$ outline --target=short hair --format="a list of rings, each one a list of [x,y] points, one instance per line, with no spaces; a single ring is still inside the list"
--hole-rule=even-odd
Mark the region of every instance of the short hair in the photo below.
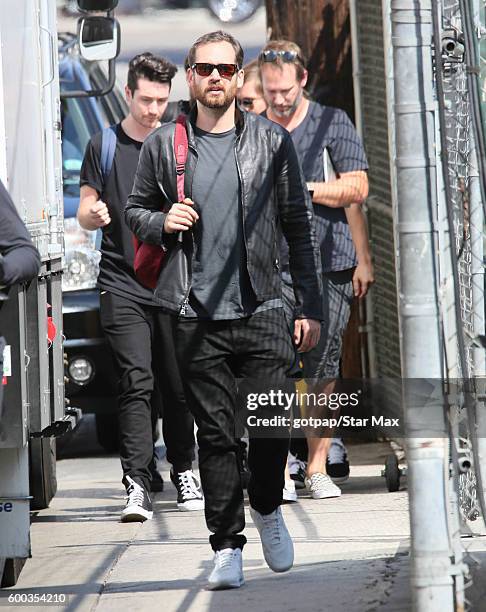
[[[260,71],[258,60],[255,59],[243,66],[244,74],[244,84],[250,81],[255,82],[255,88],[260,95],[263,95],[263,89],[261,80]]]
[[[263,53],[268,50],[279,51],[292,51],[296,53],[296,59],[292,62],[296,67],[296,75],[299,80],[303,78],[307,61],[300,47],[294,42],[282,39],[272,40],[267,43],[262,50],[258,58],[258,64],[260,68],[266,63],[263,58]],[[279,55],[273,63],[281,67],[286,63]]]
[[[176,66],[166,59],[155,55],[150,52],[145,52],[135,56],[130,60],[129,65],[127,79],[127,85],[133,95],[138,86],[138,79],[143,78],[154,82],[163,83],[168,83],[170,87],[173,78],[177,71]]]
[[[236,63],[240,69],[242,65],[244,57],[244,52],[239,42],[230,34],[221,30],[211,32],[202,36],[196,40],[189,50],[187,58],[190,66],[192,66],[195,62],[197,48],[204,45],[213,43],[224,42],[231,44],[235,52]]]

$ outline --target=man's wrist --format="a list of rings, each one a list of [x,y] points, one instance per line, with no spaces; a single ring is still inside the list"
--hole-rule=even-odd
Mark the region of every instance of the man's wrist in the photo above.
[[[372,258],[370,254],[369,253],[361,254],[357,253],[356,257],[358,262],[358,264],[367,265],[373,264],[372,263]]]

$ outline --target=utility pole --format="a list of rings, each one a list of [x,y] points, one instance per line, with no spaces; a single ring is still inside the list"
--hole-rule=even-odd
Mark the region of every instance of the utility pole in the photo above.
[[[418,391],[424,379],[440,381],[444,376],[439,307],[437,188],[435,107],[432,56],[432,4],[418,0],[400,0],[391,3],[391,12],[393,55],[396,158],[394,162],[397,176],[396,245],[400,300],[399,309],[404,397],[404,409],[407,431],[408,486],[410,505],[411,541],[411,582],[414,612],[455,611],[452,576],[457,570],[452,564],[446,491],[447,483],[444,466],[448,463],[447,431],[442,393],[426,402]]]

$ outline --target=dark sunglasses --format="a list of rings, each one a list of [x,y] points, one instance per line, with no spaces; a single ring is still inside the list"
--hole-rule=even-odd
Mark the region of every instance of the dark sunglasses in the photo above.
[[[227,79],[231,79],[238,70],[238,66],[235,64],[231,64],[223,63],[219,64],[203,63],[194,63],[191,67],[199,76],[206,77],[210,76],[215,69],[217,70],[220,76]]]
[[[270,49],[261,52],[260,59],[264,62],[275,62],[280,57],[282,61],[287,63],[291,63],[297,60],[303,65],[304,64],[303,60],[296,51],[284,50],[276,50]]]
[[[253,108],[255,101],[261,99],[261,97],[256,97],[258,98],[243,98],[239,99],[239,104],[244,108],[250,110]]]

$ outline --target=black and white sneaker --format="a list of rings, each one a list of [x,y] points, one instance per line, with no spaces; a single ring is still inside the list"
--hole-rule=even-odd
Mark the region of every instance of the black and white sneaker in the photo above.
[[[335,483],[343,483],[349,478],[350,468],[346,449],[341,438],[336,437],[332,439],[326,462],[326,471],[328,475],[333,481]]]
[[[175,473],[171,468],[170,477],[172,482],[177,490],[177,505],[180,511],[189,511],[204,510],[204,499],[199,481],[197,479],[192,470],[188,470]]]
[[[307,465],[306,462],[300,460],[290,452],[288,454],[288,466],[291,479],[294,481],[296,489],[301,489],[305,488],[305,484],[306,470]]]
[[[143,522],[152,519],[153,514],[152,507],[152,503],[149,495],[147,491],[143,486],[136,482],[130,477],[130,476],[126,476],[122,479],[127,491],[127,498],[126,505],[121,514],[121,522]]]

